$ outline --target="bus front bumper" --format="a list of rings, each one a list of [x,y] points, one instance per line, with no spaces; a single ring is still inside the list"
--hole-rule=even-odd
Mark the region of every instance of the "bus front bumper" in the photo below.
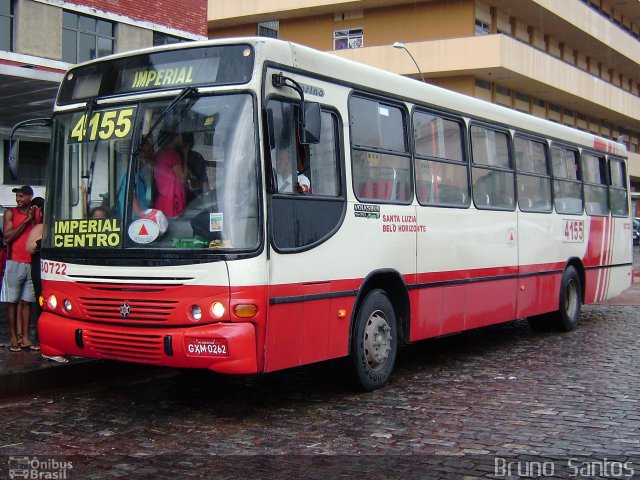
[[[219,373],[238,374],[257,373],[256,342],[255,326],[250,323],[220,323],[189,327],[144,328],[127,326],[95,324],[77,321],[44,311],[37,322],[42,354],[50,356],[75,356],[123,361],[182,368],[195,368],[208,369]]]

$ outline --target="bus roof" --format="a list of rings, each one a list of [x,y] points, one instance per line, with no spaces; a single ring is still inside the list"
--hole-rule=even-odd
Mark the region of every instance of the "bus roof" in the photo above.
[[[254,66],[254,74],[261,72],[263,62],[268,61],[292,67],[330,81],[337,81],[344,84],[426,106],[431,106],[455,112],[463,116],[496,122],[514,129],[535,132],[545,136],[577,144],[607,153],[626,156],[626,148],[623,144],[564,125],[499,105],[363,64],[292,42],[264,37],[235,37],[231,38],[197,41],[149,48],[112,55],[81,64],[79,66],[94,64],[140,54],[170,50],[188,49],[218,45],[250,44],[256,51],[256,62]]]

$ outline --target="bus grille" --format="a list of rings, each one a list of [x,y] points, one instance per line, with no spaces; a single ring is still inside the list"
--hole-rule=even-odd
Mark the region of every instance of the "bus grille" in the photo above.
[[[91,329],[85,329],[83,332],[83,339],[85,347],[91,350],[94,354],[100,358],[154,364],[159,363],[163,354],[163,339],[162,335],[121,333]]]
[[[116,299],[92,297],[80,297],[81,310],[85,312],[87,319],[99,321],[112,321],[121,323],[123,322],[135,324],[145,324],[161,322],[166,322],[174,311],[178,303],[177,301],[156,299],[138,299],[134,298]]]

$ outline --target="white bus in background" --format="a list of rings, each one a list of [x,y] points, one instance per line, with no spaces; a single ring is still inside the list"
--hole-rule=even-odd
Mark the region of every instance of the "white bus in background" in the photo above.
[[[620,293],[631,284],[632,261],[628,182],[625,146],[606,139],[287,42],[263,38],[238,38],[168,46],[106,57],[70,69],[62,82],[53,117],[51,170],[42,256],[44,311],[38,323],[43,354],[74,355],[242,374],[272,371],[345,356],[358,386],[368,391],[385,385],[391,374],[399,345],[525,317],[536,327],[572,330],[578,325],[581,304],[601,301]],[[208,184],[200,196],[165,216],[155,208],[167,157],[167,141],[180,132],[192,132],[207,169]],[[147,142],[154,146],[151,176],[141,156]],[[89,218],[96,205],[106,209],[107,219]],[[146,212],[136,206],[150,193]]]

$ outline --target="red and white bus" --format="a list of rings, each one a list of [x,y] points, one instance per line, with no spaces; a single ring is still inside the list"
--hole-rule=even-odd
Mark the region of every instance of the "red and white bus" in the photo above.
[[[346,356],[359,386],[370,391],[389,381],[399,345],[525,317],[536,327],[576,328],[582,303],[598,302],[618,294],[631,285],[632,236],[625,146],[590,134],[291,43],[265,38],[242,38],[175,45],[117,55],[76,66],[65,75],[55,104],[42,262],[44,311],[38,325],[44,355],[70,355],[243,374],[272,371]],[[184,166],[181,144],[193,143],[192,188],[183,188]]]

